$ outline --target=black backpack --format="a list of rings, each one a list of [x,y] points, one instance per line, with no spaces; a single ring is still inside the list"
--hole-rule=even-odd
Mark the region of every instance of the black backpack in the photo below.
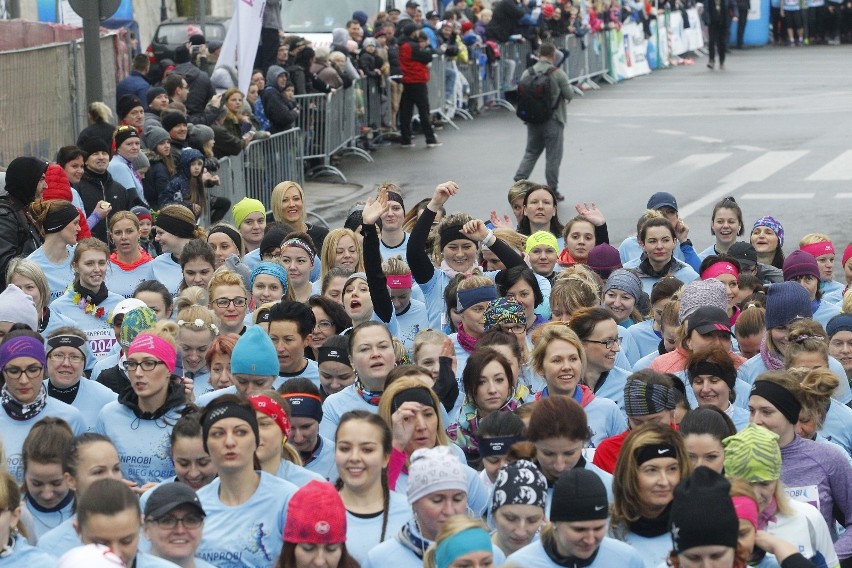
[[[555,106],[550,106],[550,86],[551,76],[558,68],[554,66],[544,74],[536,73],[532,69],[522,78],[517,87],[517,100],[516,115],[526,123],[539,124],[547,122],[552,116]]]

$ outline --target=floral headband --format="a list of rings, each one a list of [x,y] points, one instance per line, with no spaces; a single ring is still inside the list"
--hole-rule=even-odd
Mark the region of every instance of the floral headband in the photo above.
[[[217,336],[219,335],[219,329],[214,323],[206,324],[205,321],[200,318],[197,318],[193,321],[179,320],[176,322],[179,327],[186,327],[191,328],[197,330],[207,329]]]

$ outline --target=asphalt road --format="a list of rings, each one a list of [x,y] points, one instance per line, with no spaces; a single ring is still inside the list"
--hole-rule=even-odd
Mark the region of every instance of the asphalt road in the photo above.
[[[568,198],[560,207],[560,218],[572,217],[574,201],[596,201],[606,214],[614,244],[632,232],[650,193],[667,190],[676,196],[698,251],[711,244],[708,221],[714,202],[732,194],[743,207],[747,225],[766,213],[778,217],[786,229],[786,250],[792,250],[803,233],[827,231],[840,249],[852,239],[852,223],[848,223],[852,197],[852,46],[834,47],[762,48],[733,52],[724,72],[707,70],[705,57],[697,59],[694,65],[663,70],[575,98],[569,107],[564,156],[560,174],[560,189]],[[525,126],[510,112],[494,109],[471,121],[458,121],[459,131],[447,127],[438,135],[444,146],[428,150],[421,135],[414,150],[391,145],[376,150],[372,165],[353,157],[344,158],[342,167],[351,182],[370,187],[388,179],[403,186],[408,204],[430,195],[436,183],[450,179],[459,183],[462,193],[448,203],[448,209],[486,217],[492,209],[509,214],[506,193],[525,146]],[[543,182],[544,156],[531,177]]]

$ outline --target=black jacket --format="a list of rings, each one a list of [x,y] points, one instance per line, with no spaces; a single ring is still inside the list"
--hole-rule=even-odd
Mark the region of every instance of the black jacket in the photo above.
[[[91,228],[92,235],[108,243],[107,233],[109,218],[119,211],[128,210],[132,207],[138,205],[145,205],[138,197],[135,189],[128,190],[113,180],[108,171],[103,174],[99,175],[86,168],[77,188],[83,202],[85,214],[88,218],[101,200],[108,201],[112,206],[112,210],[106,219],[100,221],[96,226]]]
[[[208,75],[190,62],[178,64],[173,71],[183,75],[187,82],[190,91],[185,104],[190,122],[204,124],[204,111],[207,104],[215,93]]]
[[[18,256],[26,257],[42,245],[42,239],[38,228],[31,222],[24,205],[17,200],[8,195],[0,199],[0,285],[0,291],[6,287],[5,277],[7,266],[12,259]]]
[[[260,95],[264,110],[270,123],[270,127],[269,131],[273,134],[285,131],[293,127],[298,117],[298,113],[295,109],[296,103],[285,100],[283,94],[273,85],[267,85],[263,90]]]
[[[519,22],[526,13],[523,5],[518,3],[514,0],[500,0],[492,6],[493,14],[491,22],[486,27],[486,39],[490,39],[499,42],[507,42],[514,31]]]
[[[169,175],[167,167],[160,156],[150,151],[145,151],[150,163],[150,167],[143,180],[143,188],[146,201],[150,204],[158,202],[160,194],[164,191],[172,176]]]

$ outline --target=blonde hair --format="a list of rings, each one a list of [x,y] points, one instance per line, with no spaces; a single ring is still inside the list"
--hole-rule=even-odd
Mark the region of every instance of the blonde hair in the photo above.
[[[521,234],[514,230],[506,228],[498,228],[493,230],[494,235],[517,251],[522,257],[525,253],[525,248],[528,236]]]
[[[188,329],[194,331],[198,331],[205,330],[209,331],[212,339],[218,335],[220,323],[218,318],[209,308],[199,305],[192,305],[180,310],[177,317],[178,335],[181,329]],[[201,325],[196,325],[199,320]]]
[[[109,231],[111,234],[114,230],[114,227],[116,223],[123,220],[127,220],[131,221],[136,229],[138,230],[140,226],[139,220],[137,216],[131,212],[126,210],[124,211],[118,211],[112,215],[109,221]]]
[[[827,234],[821,233],[808,233],[801,238],[799,244],[800,247],[812,244],[823,242],[830,242],[831,238]]]
[[[438,532],[436,540],[427,550],[423,559],[423,568],[439,568],[435,557],[437,548],[443,541],[453,536],[466,530],[477,528],[489,533],[491,532],[482,521],[465,515],[458,515],[448,518]]]
[[[575,347],[578,352],[581,362],[581,369],[580,376],[584,376],[587,364],[587,358],[581,341],[575,332],[563,322],[550,322],[543,325],[538,328],[539,334],[530,357],[530,362],[533,368],[539,375],[544,376],[543,367],[547,349],[551,343],[558,340],[566,342]]]
[[[600,304],[599,298],[595,291],[586,280],[576,275],[573,275],[566,278],[557,278],[553,284],[549,298],[551,309],[556,306],[560,307],[570,315],[582,308],[594,307]]]
[[[293,463],[298,466],[302,466],[303,462],[298,451],[293,445],[289,443],[288,439],[284,439],[282,446],[281,458],[286,461]],[[260,394],[268,397],[275,401],[286,412],[288,419],[292,418],[292,412],[289,404],[276,390],[263,390]]]
[[[798,398],[801,405],[801,411],[807,416],[815,419],[817,430],[821,430],[831,402],[831,397],[840,384],[839,380],[833,372],[824,368],[813,369],[801,368],[792,368],[788,371],[800,382],[800,394]]]
[[[416,363],[420,352],[425,345],[443,345],[448,336],[443,332],[431,329],[427,329],[419,332],[415,337],[413,349],[413,358]]]
[[[303,188],[297,183],[293,181],[283,181],[275,186],[272,191],[270,199],[271,201],[271,207],[274,219],[279,222],[285,222],[283,212],[283,206],[282,202],[284,194],[290,189],[295,188],[298,192],[302,201],[302,211],[299,220],[301,224],[306,225],[307,212],[306,208]]]
[[[320,253],[321,269],[321,280],[335,265],[336,249],[340,241],[344,236],[348,236],[353,240],[358,258],[358,262],[354,272],[364,272],[363,257],[363,248],[357,236],[352,230],[344,228],[338,228],[329,232],[324,239],[322,249]]]
[[[111,109],[103,102],[96,101],[89,104],[87,111],[90,119],[94,123],[108,123],[113,117]]]
[[[519,180],[510,187],[508,191],[508,203],[511,205],[513,201],[519,198],[523,199],[529,190],[537,184],[529,180]],[[480,14],[487,12],[490,14],[491,10],[483,10]]]
[[[848,314],[852,312],[852,286],[843,294],[842,307],[842,313]]]
[[[670,445],[677,449],[677,460],[682,480],[692,473],[692,465],[684,445],[683,437],[669,426],[655,423],[646,423],[636,429],[632,430],[625,440],[618,457],[614,472],[612,485],[613,501],[611,506],[610,533],[617,538],[623,538],[629,530],[629,524],[639,519],[641,507],[638,473],[639,464],[637,460],[638,451],[645,446],[654,445]]]
[[[236,273],[224,268],[220,268],[214,272],[213,276],[209,282],[207,288],[209,299],[214,297],[213,291],[219,286],[236,286],[241,288],[246,296],[248,296],[248,292],[242,278]]]
[[[568,279],[577,279],[586,283],[594,292],[597,297],[600,298],[602,289],[604,285],[604,280],[596,273],[583,264],[575,264],[565,268],[561,271],[557,273],[556,281]]]
[[[161,215],[166,215],[186,222],[194,226],[194,230],[192,239],[203,239],[206,241],[207,234],[201,227],[197,226],[195,217],[192,211],[184,205],[173,203],[162,208],[159,213]]]
[[[10,260],[5,275],[7,283],[10,283],[15,274],[28,279],[34,283],[39,292],[40,300],[36,307],[40,318],[45,307],[50,303],[50,288],[46,277],[43,271],[39,265],[33,261],[22,257],[15,257]]]
[[[234,122],[239,122],[239,116],[231,111],[227,106],[228,99],[232,97],[235,94],[239,94],[244,97],[243,93],[239,89],[235,87],[231,87],[226,90],[223,94],[221,98],[221,104],[225,107],[226,111],[227,120]]]
[[[4,466],[0,471],[0,509],[2,509],[14,511],[21,507],[21,492],[14,477],[6,470]],[[19,517],[17,525],[10,528],[12,535],[16,534],[20,534],[26,538],[27,532],[22,517]],[[6,543],[2,544],[5,548]]]
[[[167,341],[174,347],[177,352],[178,349],[176,339],[179,328],[176,322],[169,320],[159,320],[150,328],[144,331],[144,332],[161,338]]]
[[[207,306],[209,303],[209,297],[207,289],[199,286],[190,286],[181,291],[175,302],[175,308],[178,313],[192,306]]]
[[[399,256],[396,256],[389,258],[382,263],[382,270],[386,276],[395,275],[408,275],[412,272],[408,264]]]
[[[784,352],[785,366],[790,367],[790,362],[800,355],[807,353],[814,353],[824,358],[827,365],[829,361],[828,342],[828,338],[821,324],[813,320],[802,320],[791,324],[788,328],[787,340],[787,345]],[[771,334],[767,334],[767,342],[769,342]]]

